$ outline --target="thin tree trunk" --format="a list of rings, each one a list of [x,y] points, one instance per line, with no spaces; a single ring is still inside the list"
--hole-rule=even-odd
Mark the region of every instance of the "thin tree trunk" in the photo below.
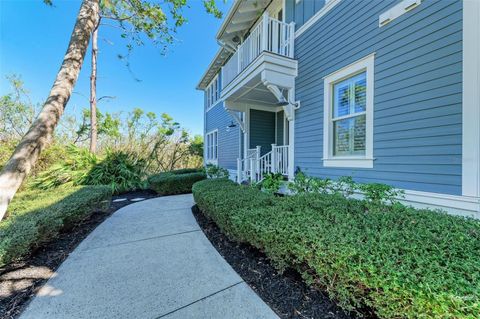
[[[97,71],[97,64],[98,46],[97,42],[98,36],[98,29],[100,22],[100,18],[92,34],[91,70],[90,83],[90,139],[90,153],[96,153],[97,143],[97,113],[96,115],[97,107],[96,89]]]
[[[67,103],[77,79],[86,54],[91,34],[98,23],[99,17],[99,0],[83,0],[70,40],[65,56],[49,95],[40,113],[18,145],[3,169],[0,174],[0,221],[4,217],[8,205],[22,183],[33,167],[41,152],[52,139],[54,130],[57,125]]]

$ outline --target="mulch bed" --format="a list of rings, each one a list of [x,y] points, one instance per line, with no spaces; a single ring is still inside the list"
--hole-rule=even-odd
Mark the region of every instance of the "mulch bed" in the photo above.
[[[85,238],[101,223],[116,211],[123,207],[133,203],[130,199],[139,198],[153,198],[158,196],[155,192],[147,190],[126,193],[118,196],[113,196],[111,205],[107,211],[93,213],[89,218],[78,224],[74,228],[62,233],[55,240],[40,247],[31,255],[20,261],[10,265],[4,269],[0,268],[0,318],[16,318],[28,304],[28,303],[38,290],[77,246]],[[125,198],[128,200],[117,202],[113,201],[120,198]],[[13,293],[7,293],[13,289]]]
[[[356,317],[346,313],[341,309],[322,292],[306,285],[299,274],[293,270],[288,270],[280,274],[271,264],[265,254],[252,246],[235,242],[222,233],[216,224],[202,213],[197,206],[193,206],[192,211],[199,225],[209,240],[217,250],[232,267],[255,292],[282,318],[322,318],[351,319]]]

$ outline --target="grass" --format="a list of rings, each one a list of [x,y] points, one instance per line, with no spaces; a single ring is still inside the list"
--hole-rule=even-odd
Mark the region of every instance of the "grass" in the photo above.
[[[48,190],[30,190],[19,193],[9,206],[6,219],[0,222],[0,268],[29,254],[42,244],[56,238],[60,232],[74,226],[77,223],[87,218],[96,211],[108,208],[111,196],[111,189],[107,186],[82,186],[78,187],[60,187]]]

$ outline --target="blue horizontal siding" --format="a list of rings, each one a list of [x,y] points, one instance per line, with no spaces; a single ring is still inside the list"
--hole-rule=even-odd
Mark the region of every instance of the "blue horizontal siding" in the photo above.
[[[240,156],[239,152],[240,148],[240,129],[238,125],[234,128],[230,128],[227,132],[227,126],[230,125],[233,119],[224,108],[222,101],[212,108],[206,113],[205,124],[205,129],[206,133],[218,129],[218,166],[228,169],[236,169],[237,164],[236,161]]]
[[[348,175],[361,182],[379,182],[406,189],[460,195],[461,191],[462,113],[462,3],[458,0],[433,0],[423,1],[420,6],[379,29],[378,22],[379,15],[395,5],[400,0],[372,1],[343,0],[296,39],[295,52],[299,65],[299,74],[296,80],[296,98],[301,101],[301,108],[296,112],[295,133],[295,164],[312,176],[335,178]],[[375,52],[374,133],[374,165],[373,169],[331,168],[323,167],[323,77]]]

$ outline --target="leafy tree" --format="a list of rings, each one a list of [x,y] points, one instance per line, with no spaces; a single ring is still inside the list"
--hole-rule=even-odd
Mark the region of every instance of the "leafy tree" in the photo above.
[[[42,151],[53,137],[53,133],[64,111],[80,72],[91,36],[100,23],[101,14],[107,13],[104,18],[112,18],[117,21],[121,32],[121,36],[130,40],[134,43],[141,44],[143,33],[153,40],[166,45],[173,40],[172,32],[185,22],[182,10],[187,4],[187,0],[165,0],[161,1],[147,0],[83,0],[81,5],[64,59],[50,92],[39,114],[16,148],[12,155],[0,173],[0,221],[4,217],[9,203],[31,170]],[[215,5],[215,0],[203,0],[206,10],[218,16],[220,14]],[[46,4],[51,5],[53,0],[43,0]],[[134,48],[130,43],[128,49]]]
[[[0,97],[0,141],[6,141],[17,140],[24,136],[30,126],[33,122],[38,109],[32,104],[29,97],[29,93],[25,88],[20,76],[16,75],[5,76],[10,83],[13,92]]]

